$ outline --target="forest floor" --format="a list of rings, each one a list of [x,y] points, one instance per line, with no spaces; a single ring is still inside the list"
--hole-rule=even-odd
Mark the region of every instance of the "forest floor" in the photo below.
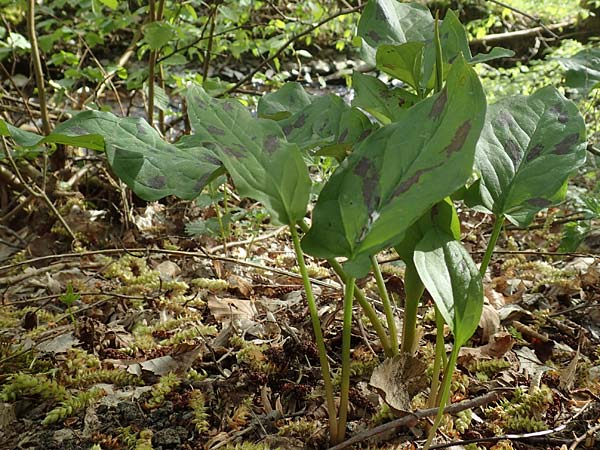
[[[261,208],[229,193],[230,201],[246,211],[247,216],[232,223],[225,245],[220,234],[189,236],[186,232],[215,220],[218,210],[201,202],[172,201],[135,206],[125,216],[121,196],[102,164],[86,163],[87,173],[79,179],[79,194],[56,198],[59,212],[81,240],[74,246],[42,199],[30,198],[31,207],[12,222],[15,229],[1,228],[0,285],[2,290],[0,348],[0,449],[106,449],[327,448],[327,425],[318,355],[288,232],[261,222]],[[527,233],[506,227],[486,279],[486,304],[478,332],[462,352],[453,385],[452,403],[467,401],[465,409],[446,419],[438,437],[444,446],[503,449],[591,449],[600,446],[600,267],[597,253],[556,254],[562,211],[557,209],[540,218]],[[426,419],[402,427],[401,413],[385,405],[406,390],[411,393],[408,411],[422,411],[426,402],[428,367],[432,365],[435,334],[431,300],[423,299],[421,311],[421,338],[417,361],[403,361],[388,382],[376,381],[384,352],[367,319],[355,308],[353,325],[351,406],[347,436],[355,436],[362,448],[413,449],[424,439],[429,424]],[[326,266],[309,264],[317,296],[335,383],[340,371],[342,292],[340,283]],[[392,254],[384,255],[383,270],[388,289],[401,306],[403,297],[402,268]],[[463,227],[464,241],[477,260],[485,246],[485,236],[475,235]],[[359,281],[383,318],[373,279]],[[466,224],[478,224],[485,217],[461,211]],[[367,433],[383,423],[377,434]],[[595,247],[591,237],[587,249]]]

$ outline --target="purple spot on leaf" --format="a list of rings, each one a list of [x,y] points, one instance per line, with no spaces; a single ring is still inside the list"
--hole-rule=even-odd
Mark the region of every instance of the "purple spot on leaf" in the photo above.
[[[233,158],[240,159],[244,157],[244,155],[241,151],[234,149],[230,147],[223,147],[222,150],[224,154]]]
[[[511,160],[514,164],[516,166],[519,164],[522,158],[522,153],[520,147],[514,140],[510,139],[505,143],[505,148],[506,152]]]
[[[143,122],[137,122],[136,125],[136,129],[138,134],[142,135],[146,135],[147,134],[147,130]]]
[[[437,120],[440,116],[444,109],[448,99],[447,94],[447,90],[445,87],[438,96],[434,102],[431,112],[429,116],[430,119]]]
[[[206,185],[212,174],[213,173],[206,173],[201,176],[195,184],[194,186],[194,190],[197,191],[201,191]]]
[[[542,144],[538,143],[530,150],[526,157],[526,162],[529,162],[533,160],[539,156],[542,152],[544,148]]]
[[[271,135],[272,136],[267,136],[264,142],[264,149],[265,149],[267,153],[271,154],[277,150],[278,150],[279,146],[279,140],[277,136]]]
[[[368,128],[364,130],[363,130],[357,139],[357,142],[360,142],[367,138],[371,133],[372,131],[372,129]]]
[[[382,40],[381,36],[376,31],[372,30],[367,33],[366,32],[366,36],[370,38],[373,41],[377,43],[378,42]]]
[[[288,136],[289,136],[293,128],[292,124],[286,124],[282,129],[285,135]]]
[[[206,162],[217,166],[221,165],[221,161],[216,157],[212,155],[204,155],[202,159]]]
[[[208,141],[202,142],[202,146],[210,150],[214,150],[216,148],[216,144],[214,142]]]
[[[562,124],[566,124],[569,120],[568,113],[564,108],[562,104],[556,104],[550,109],[555,113],[556,113],[558,117],[558,121]]]
[[[157,176],[150,178],[147,183],[147,185],[154,189],[159,189],[163,188],[166,184],[166,177],[164,176]]]
[[[349,132],[349,131],[346,127],[339,136],[338,141],[338,143],[340,143],[344,142]]]
[[[563,155],[568,154],[571,149],[574,145],[578,143],[579,139],[579,133],[575,133],[567,136],[560,142],[556,145],[554,149],[554,153],[558,155]]]
[[[451,142],[444,150],[446,152],[447,156],[451,156],[451,154],[461,149],[465,142],[470,130],[471,126],[471,121],[467,120],[459,127],[454,136]]]
[[[233,111],[234,107],[234,106],[231,101],[230,103],[229,101],[223,103],[222,107],[224,111],[229,112]]]
[[[207,131],[212,135],[216,135],[223,136],[226,134],[225,131],[221,129],[211,125],[208,125],[207,127]]]
[[[426,173],[429,172],[442,165],[442,163],[438,164],[429,168],[421,169],[417,170],[411,177],[399,184],[397,188],[396,188],[391,196],[396,197],[408,191],[411,187],[419,182],[421,176]]]
[[[373,210],[379,201],[379,198],[376,193],[379,177],[379,172],[370,159],[362,157],[354,169],[353,172],[357,175],[362,178],[362,188],[363,198],[366,206],[369,211]]]
[[[537,198],[529,199],[528,202],[530,205],[541,208],[545,208],[553,204],[552,203],[552,202],[547,199],[543,198],[539,197],[541,198]]]
[[[78,125],[74,126],[69,128],[69,132],[78,135],[83,135],[88,134],[87,130]]]
[[[514,120],[512,116],[506,111],[501,111],[498,115],[496,120],[498,124],[499,125],[505,127],[509,127],[513,124]]]
[[[305,125],[306,117],[305,113],[301,113],[294,123],[293,126],[295,128],[300,128]]]

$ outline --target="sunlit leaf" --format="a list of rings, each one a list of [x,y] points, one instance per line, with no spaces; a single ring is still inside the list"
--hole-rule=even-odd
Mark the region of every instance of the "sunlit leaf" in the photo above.
[[[402,3],[395,0],[369,0],[362,13],[358,24],[357,33],[363,40],[361,55],[366,62],[374,65],[376,51],[379,46],[385,44],[397,45],[413,41],[424,42],[433,38],[433,18],[428,8],[424,5],[416,3]]]
[[[582,95],[586,95],[591,90],[595,88],[600,81],[600,48],[590,48],[584,50],[569,58],[560,58],[559,60],[563,66],[567,69],[566,76],[566,85],[579,91]]]
[[[305,250],[312,255],[325,258],[345,256],[351,261],[361,259],[354,276],[362,276],[363,262],[372,254],[399,241],[407,228],[435,204],[461,187],[471,175],[476,141],[483,125],[486,105],[484,93],[477,76],[462,57],[457,59],[448,76],[447,84],[440,93],[417,104],[401,116],[399,120],[372,133],[339,167],[323,189],[313,213],[313,226],[302,242]]]
[[[220,100],[212,98],[200,88],[193,87],[188,90],[188,108],[190,120],[197,139],[200,139],[205,147],[212,149],[219,158],[232,178],[240,194],[257,200],[263,203],[276,223],[292,225],[305,216],[311,184],[306,165],[297,145],[287,142],[279,124],[271,120],[254,118],[247,109],[235,100]]]
[[[418,100],[417,96],[401,88],[390,88],[384,83],[373,76],[363,74],[359,72],[354,72],[352,79],[352,85],[355,91],[355,95],[352,101],[352,105],[360,108],[366,111],[372,115],[383,124],[387,124],[396,120],[410,107],[414,105]]]
[[[219,160],[215,158],[211,151],[188,140],[183,140],[176,145],[164,141],[155,129],[141,118],[120,118],[109,112],[85,111],[58,126],[50,136],[63,135],[78,136],[82,139],[88,139],[90,134],[103,137],[108,161],[116,175],[132,188],[137,195],[146,200],[154,200],[170,195],[174,195],[187,200],[196,197],[202,189],[218,172],[221,167]],[[89,147],[83,143],[79,146]]]
[[[280,120],[299,112],[314,101],[317,97],[311,95],[306,92],[300,83],[294,82],[290,82],[283,85],[279,90],[266,94],[259,99],[257,110],[259,117],[276,120]]]
[[[537,212],[564,199],[567,178],[585,161],[586,150],[584,122],[574,103],[568,100],[553,87],[546,87],[529,96],[516,96],[504,99],[489,107],[484,128],[477,147],[475,166],[481,174],[480,193],[483,206],[496,215],[504,215],[518,226],[527,226]]]

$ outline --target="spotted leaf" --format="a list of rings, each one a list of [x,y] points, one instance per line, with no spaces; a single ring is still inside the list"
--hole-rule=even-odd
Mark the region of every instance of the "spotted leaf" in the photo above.
[[[254,118],[244,106],[236,100],[220,100],[212,98],[203,89],[194,87],[188,91],[188,114],[197,139],[203,140],[205,146],[211,148],[221,161],[232,178],[240,194],[262,202],[270,213],[274,222],[285,224],[293,224],[305,216],[311,184],[307,168],[297,144],[287,142],[280,125],[272,120]]]
[[[342,163],[322,190],[313,213],[313,226],[304,239],[303,246],[308,253],[325,258],[344,256],[349,259],[349,266],[356,276],[364,275],[364,262],[371,255],[382,249],[399,242],[407,228],[435,204],[462,186],[471,175],[476,141],[483,125],[486,105],[484,93],[476,74],[461,56],[452,67],[446,85],[440,93],[413,106],[395,122],[374,132]]]
[[[164,141],[155,129],[141,118],[121,118],[107,112],[93,111],[85,111],[58,126],[52,134],[74,136],[82,139],[89,135],[102,137],[108,161],[116,175],[132,188],[137,195],[146,200],[156,200],[171,194],[184,199],[190,199],[198,196],[202,189],[221,169],[221,163],[214,156],[210,149],[184,139],[178,144],[172,144]],[[84,142],[78,146],[94,148]]]
[[[504,215],[517,226],[527,226],[538,211],[563,200],[567,179],[585,161],[586,151],[584,122],[574,103],[568,100],[554,88],[549,86],[542,89],[529,96],[516,96],[504,99],[489,107],[484,128],[477,149],[475,166],[482,176],[479,185],[480,201],[486,209],[496,215]]]
[[[357,33],[362,39],[361,56],[367,63],[375,65],[377,47],[384,44],[398,45],[408,42],[423,42],[433,39],[433,18],[429,10],[426,6],[416,3],[402,3],[395,0],[369,0],[362,13],[358,24]]]

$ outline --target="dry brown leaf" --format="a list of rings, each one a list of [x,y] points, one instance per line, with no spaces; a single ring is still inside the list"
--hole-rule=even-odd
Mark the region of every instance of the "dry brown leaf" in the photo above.
[[[459,354],[459,363],[464,364],[465,360],[469,360],[473,359],[477,360],[485,358],[500,358],[506,354],[507,352],[511,350],[514,344],[514,340],[508,332],[499,332],[491,336],[489,343],[478,348],[465,347],[461,348]]]
[[[482,343],[486,343],[490,342],[490,338],[500,330],[500,318],[496,308],[488,304],[484,304],[482,312],[478,326],[482,328],[482,338],[481,336]]]
[[[378,391],[386,403],[396,412],[405,413],[411,410],[410,402],[412,397],[423,390],[427,384],[427,377],[424,376],[427,365],[423,360],[404,352],[403,354],[387,359],[380,365],[374,369],[370,381],[370,385]]]
[[[252,283],[250,280],[234,274],[232,274],[227,277],[227,281],[231,289],[237,291],[242,297],[246,298],[250,298],[253,290]]]
[[[262,325],[254,320],[258,313],[254,302],[250,300],[242,300],[238,298],[220,298],[216,296],[211,296],[208,300],[208,308],[217,321],[225,325],[230,323],[240,330],[256,332],[261,331]]]
[[[160,279],[167,281],[175,279],[181,272],[180,267],[176,263],[167,260],[160,263],[156,268],[160,275]]]

